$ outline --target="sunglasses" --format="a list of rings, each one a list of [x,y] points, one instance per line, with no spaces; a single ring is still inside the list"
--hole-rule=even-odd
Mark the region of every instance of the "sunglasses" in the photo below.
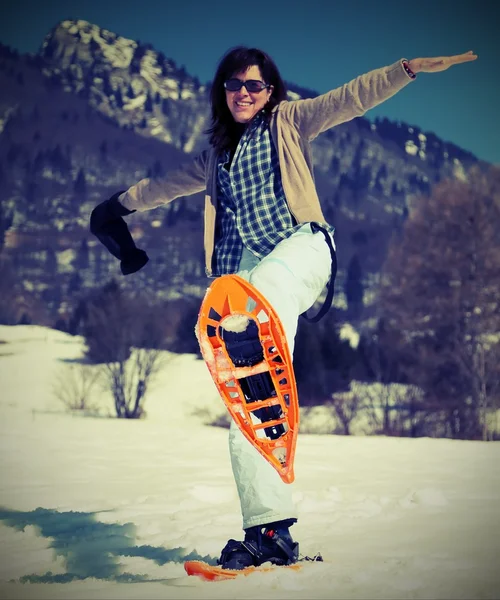
[[[235,78],[233,78],[224,82],[225,89],[231,92],[239,91],[244,85],[248,93],[256,93],[260,92],[265,89],[272,87],[266,84],[259,80],[254,80],[250,79],[245,81]]]

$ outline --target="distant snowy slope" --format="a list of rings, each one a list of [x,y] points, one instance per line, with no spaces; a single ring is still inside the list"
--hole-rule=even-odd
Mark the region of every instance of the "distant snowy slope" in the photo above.
[[[294,493],[301,518],[292,530],[303,554],[323,553],[325,563],[306,564],[297,574],[280,569],[272,575],[258,574],[228,582],[206,583],[185,576],[182,563],[186,556],[215,561],[227,539],[241,536],[239,504],[232,477],[227,445],[227,430],[205,426],[198,409],[221,406],[205,365],[193,356],[165,354],[169,360],[146,402],[146,418],[136,421],[80,416],[66,412],[51,391],[56,373],[82,355],[84,341],[50,329],[24,326],[0,327],[0,445],[0,597],[24,599],[121,599],[125,598],[192,599],[266,598],[273,599],[387,598],[492,599],[499,598],[500,515],[499,444],[451,440],[299,435]],[[109,398],[99,390],[92,399],[108,411],[112,410]]]
[[[0,407],[7,406],[16,410],[55,411],[64,411],[64,407],[54,394],[53,389],[58,379],[63,376],[69,366],[80,362],[84,355],[84,339],[44,327],[27,325],[14,327],[0,326],[0,343],[0,359],[0,371],[2,378],[2,393],[0,399]],[[213,409],[215,415],[224,409],[204,362],[191,355],[177,355],[165,351],[163,358],[164,367],[153,382],[144,407],[150,419],[165,419],[165,425],[182,420],[189,427],[187,419],[195,412]],[[96,387],[92,395],[92,401],[104,414],[113,413],[112,399],[108,392]],[[182,389],[182,398],[178,393]]]

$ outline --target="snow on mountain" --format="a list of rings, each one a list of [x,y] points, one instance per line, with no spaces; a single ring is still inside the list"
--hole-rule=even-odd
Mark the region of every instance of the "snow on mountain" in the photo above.
[[[193,148],[193,140],[186,147],[186,138],[193,135],[184,133],[183,129],[192,132],[200,114],[205,122],[208,114],[207,107],[206,88],[195,78],[188,75],[185,70],[147,44],[128,39],[83,20],[66,20],[59,23],[45,38],[39,50],[46,62],[44,73],[60,81],[66,90],[87,96],[89,104],[124,127],[136,127],[141,134],[156,137],[164,141],[171,142],[186,152]]]
[[[350,323],[344,323],[341,327],[339,332],[339,336],[341,340],[348,340],[352,348],[356,348],[358,346],[360,339],[360,335],[358,331],[356,331]]]
[[[66,29],[70,35],[79,36],[82,43],[87,44],[93,42],[97,44],[105,57],[114,68],[126,68],[129,66],[133,56],[133,52],[137,45],[135,41],[119,36],[114,33],[82,20],[74,21],[63,21],[60,27]],[[45,39],[44,45],[48,43]]]
[[[297,573],[282,570],[219,583],[207,583],[185,576],[182,563],[186,556],[214,561],[228,538],[241,536],[239,506],[227,449],[227,430],[204,425],[204,409],[220,411],[220,401],[203,362],[190,355],[165,354],[167,361],[146,402],[146,417],[136,422],[106,418],[111,409],[110,397],[97,388],[90,400],[101,409],[101,416],[86,416],[67,412],[53,395],[58,373],[75,365],[82,355],[83,340],[51,329],[31,326],[0,327],[1,420],[0,529],[3,550],[0,565],[0,597],[5,598],[56,599],[97,598],[285,598],[289,599],[370,598],[495,599],[500,589],[498,562],[500,547],[500,482],[497,468],[500,455],[499,444],[464,441],[299,434],[294,495],[300,518],[292,530],[303,554],[322,552],[325,562],[307,564]]]
[[[75,296],[120,273],[115,260],[88,232],[88,218],[93,207],[103,199],[145,177],[160,177],[209,143],[204,132],[209,124],[208,87],[149,44],[131,40],[84,20],[64,20],[48,33],[37,56],[20,56],[0,44],[0,127],[4,144],[0,147],[1,203],[6,217],[0,222],[0,238],[25,290],[33,290],[34,304],[41,304],[42,310],[22,309],[17,320],[61,326],[60,318],[70,321],[78,301]],[[471,154],[413,126],[381,119],[371,123],[364,116],[325,132],[313,142],[315,178],[325,217],[337,230],[340,247],[334,307],[342,311],[349,307],[344,291],[350,264],[358,260],[364,295],[359,321],[369,323],[376,305],[378,277],[393,233],[400,230],[414,202],[431,191],[433,185],[447,177],[466,179],[470,167],[478,162]],[[203,295],[206,285],[202,257],[202,194],[179,199],[154,213],[136,214],[130,219],[152,261],[125,285],[153,290],[158,299],[177,294]],[[313,97],[316,93],[289,82],[289,99]],[[69,265],[70,253],[59,259],[59,252],[71,246],[77,258]],[[48,311],[47,320],[39,320],[41,310]]]

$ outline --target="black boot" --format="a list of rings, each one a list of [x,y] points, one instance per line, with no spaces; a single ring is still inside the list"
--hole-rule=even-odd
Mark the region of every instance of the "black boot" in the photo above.
[[[235,367],[246,366],[252,366],[264,360],[264,351],[259,336],[258,324],[253,320],[245,315],[233,315],[224,321],[219,330],[229,356]],[[247,403],[270,398],[277,396],[269,371],[239,379],[240,384]],[[283,418],[281,406],[273,406],[252,411],[254,415],[263,423]],[[264,432],[269,439],[277,439],[285,433],[285,428],[281,425],[265,428]]]
[[[243,315],[237,314],[225,319],[219,330],[221,336],[224,341],[227,351],[232,361],[235,366],[252,366],[260,362],[264,359],[263,349],[260,341],[258,327],[255,321]]]
[[[297,562],[299,544],[294,542],[288,529],[297,519],[288,519],[282,521],[256,526],[246,529],[244,541],[229,540],[222,551],[219,563],[223,568],[240,570],[250,566],[259,566],[266,562],[278,565],[288,565]]]

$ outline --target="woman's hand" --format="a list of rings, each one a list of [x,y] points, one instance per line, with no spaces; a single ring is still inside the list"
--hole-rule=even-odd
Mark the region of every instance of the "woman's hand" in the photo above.
[[[407,64],[413,73],[426,72],[438,72],[446,70],[454,65],[472,61],[477,59],[477,55],[470,51],[463,54],[446,57],[424,58],[411,59]]]

